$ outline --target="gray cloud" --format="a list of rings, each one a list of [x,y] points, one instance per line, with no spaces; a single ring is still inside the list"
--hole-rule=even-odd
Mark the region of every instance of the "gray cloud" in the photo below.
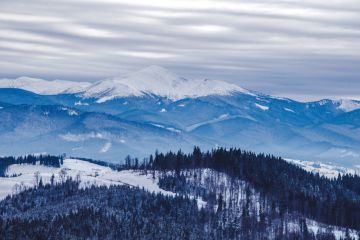
[[[360,2],[356,0],[334,0],[330,1],[312,0],[235,1],[231,0],[218,1],[214,0],[156,0],[152,1],[138,0],[51,0],[16,1],[4,0],[0,2],[0,77],[16,77],[25,75],[50,79],[93,80],[119,75],[153,64],[165,66],[181,75],[188,77],[199,77],[216,78],[236,83],[244,87],[272,94],[296,98],[302,100],[330,97],[345,97],[360,98]]]

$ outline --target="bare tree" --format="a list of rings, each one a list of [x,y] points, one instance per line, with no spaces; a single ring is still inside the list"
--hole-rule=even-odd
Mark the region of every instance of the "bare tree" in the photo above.
[[[62,168],[59,173],[59,177],[60,177],[62,183],[64,183],[65,182],[67,177],[67,173],[65,169],[63,168]]]
[[[36,171],[34,174],[34,186],[37,187],[39,186],[39,184],[41,176],[39,171]]]
[[[12,192],[14,196],[15,195],[19,193],[20,193],[20,185],[16,183],[12,188]]]
[[[81,181],[81,176],[79,171],[76,176],[75,182],[76,181],[78,183],[82,182]]]
[[[55,181],[55,177],[53,173],[50,179],[51,186],[53,186]]]

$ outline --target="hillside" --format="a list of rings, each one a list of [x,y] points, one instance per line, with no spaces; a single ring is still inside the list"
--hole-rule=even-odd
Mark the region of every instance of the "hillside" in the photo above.
[[[155,217],[155,211],[148,215],[142,211],[151,208],[157,209],[168,206],[164,211],[157,212],[156,218],[161,217],[167,219],[163,231],[169,231],[175,225],[179,225],[179,234],[190,234],[195,239],[211,238],[244,239],[292,239],[306,236],[306,239],[339,239],[348,235],[356,239],[359,227],[356,220],[359,213],[359,177],[348,174],[336,179],[328,179],[306,171],[279,158],[232,149],[228,150],[221,149],[202,153],[196,147],[192,154],[187,155],[180,153],[155,154],[143,162],[136,159],[127,158],[124,165],[109,165],[108,163],[89,160],[67,159],[61,160],[61,166],[43,166],[47,161],[7,165],[6,178],[1,178],[0,185],[1,192],[0,213],[3,229],[14,229],[5,233],[17,236],[15,223],[30,226],[21,236],[26,239],[35,234],[40,237],[45,233],[49,236],[56,234],[69,234],[74,237],[85,237],[90,232],[84,232],[80,229],[90,228],[91,233],[98,238],[114,236],[108,234],[135,234],[133,227],[116,232],[111,230],[117,224],[124,223],[123,215],[124,211],[135,220],[134,226],[144,221],[149,223],[140,226],[136,234],[146,238],[147,234],[160,234],[155,230],[143,230],[153,228],[150,218]],[[190,231],[186,230],[188,225],[179,214],[186,214],[191,208],[192,224],[197,227]],[[108,230],[103,232],[96,226],[106,224]],[[109,224],[110,216],[117,218],[115,225]],[[133,199],[130,205],[118,205],[123,201],[129,202],[128,198]],[[43,220],[51,223],[49,229],[42,224]],[[30,162],[34,160],[21,159],[12,161]],[[133,213],[134,209],[138,209],[140,215]],[[79,218],[87,220],[78,224]],[[116,195],[123,196],[110,201]],[[60,231],[54,226],[63,226]],[[169,208],[178,210],[168,212]],[[314,203],[317,209],[311,208]],[[5,196],[12,193],[12,197]]]

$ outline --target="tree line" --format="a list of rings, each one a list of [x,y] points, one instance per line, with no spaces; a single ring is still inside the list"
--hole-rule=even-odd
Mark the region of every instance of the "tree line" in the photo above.
[[[6,157],[0,157],[0,177],[5,177],[7,172],[8,167],[13,164],[31,164],[33,165],[38,164],[51,167],[60,167],[63,163],[63,157],[61,156],[41,155],[26,155],[28,156],[12,157],[14,156]]]
[[[146,170],[173,171],[176,173],[177,179],[172,181],[173,187],[179,188],[184,181],[179,173],[184,170],[189,169],[202,169],[207,168],[225,173],[235,179],[239,179],[251,184],[254,188],[269,199],[273,204],[277,206],[281,214],[288,212],[298,212],[309,218],[328,224],[356,229],[360,230],[360,188],[360,177],[356,175],[347,174],[331,179],[312,173],[306,171],[299,167],[284,161],[282,158],[271,155],[259,154],[234,148],[229,149],[221,148],[214,149],[210,151],[203,152],[196,146],[191,154],[186,154],[180,151],[176,153],[170,152],[164,154],[156,152],[154,156],[151,156],[141,164],[136,163],[136,161],[130,161],[132,167]]]
[[[160,194],[151,193],[142,189],[123,185],[106,187],[92,186],[85,188],[79,188],[80,182],[69,179],[62,183],[40,185],[35,188],[28,189],[16,195],[8,197],[0,203],[0,235],[2,239],[35,239],[39,240],[46,239],[177,239],[242,239],[249,240],[253,239],[316,240],[335,240],[334,235],[330,232],[311,233],[307,228],[305,220],[301,218],[298,231],[290,231],[286,232],[280,231],[281,223],[275,219],[271,222],[256,219],[247,213],[243,213],[231,224],[223,224],[226,220],[226,214],[221,214],[210,208],[199,208],[196,201],[186,196],[168,196]],[[252,224],[255,220],[257,224]]]

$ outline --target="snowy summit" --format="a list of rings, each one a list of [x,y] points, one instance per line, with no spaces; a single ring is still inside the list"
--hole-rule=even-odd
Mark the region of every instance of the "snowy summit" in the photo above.
[[[146,68],[134,73],[129,74],[121,78],[117,78],[109,79],[97,82],[87,89],[83,94],[84,97],[93,97],[98,98],[98,102],[104,102],[118,97],[133,96],[141,96],[145,94],[151,94],[169,98],[173,100],[177,100],[185,98],[192,98],[211,95],[226,95],[235,92],[240,92],[248,94],[252,94],[247,90],[242,88],[234,84],[231,84],[223,81],[203,79],[195,79],[189,80],[178,76],[164,68],[157,66],[150,66]]]
[[[59,80],[50,81],[41,79],[26,77],[21,77],[14,79],[0,79],[0,88],[12,88],[21,89],[39,94],[46,95],[61,94],[66,93],[70,94],[73,93],[77,93],[82,91],[91,85],[91,83],[85,82],[75,82],[71,81]]]
[[[119,97],[136,96],[143,96],[147,94],[160,96],[168,98],[172,100],[177,100],[185,98],[193,98],[211,95],[227,95],[235,92],[239,92],[252,95],[249,91],[237,85],[218,80],[198,79],[187,79],[180,77],[166,69],[158,66],[150,66],[139,71],[125,75],[126,76],[102,80],[94,83],[84,82],[77,82],[57,80],[51,81],[40,79],[26,77],[22,77],[15,79],[0,79],[0,88],[17,88],[33,92],[38,94],[47,95],[69,93],[78,93],[85,98],[96,98],[99,103],[114,99]]]

